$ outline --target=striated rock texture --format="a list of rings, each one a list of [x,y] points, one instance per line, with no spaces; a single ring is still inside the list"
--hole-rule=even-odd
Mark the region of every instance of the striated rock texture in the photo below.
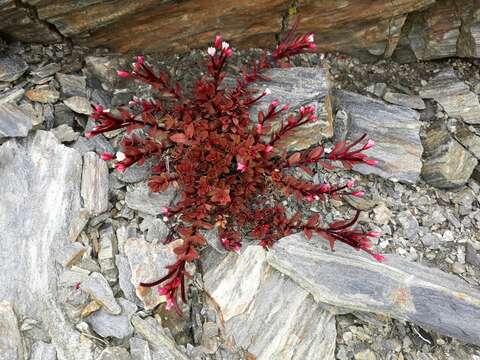
[[[422,168],[421,158],[423,150],[419,134],[420,127],[419,114],[415,111],[402,106],[392,105],[361,95],[336,89],[332,94],[332,105],[335,111],[341,111],[346,116],[342,117],[344,124],[337,123],[340,132],[334,136],[339,140],[346,139],[352,140],[356,139],[365,133],[376,142],[376,146],[366,151],[366,154],[379,160],[378,166],[356,165],[353,169],[366,174],[374,173],[388,179],[410,182],[417,182]],[[336,116],[336,120],[340,121],[340,117]]]
[[[105,46],[120,52],[136,51],[157,52],[185,51],[193,47],[205,47],[217,32],[222,32],[226,39],[240,47],[253,47],[271,46],[290,14],[299,14],[302,18],[300,30],[315,31],[317,42],[322,51],[342,51],[358,55],[391,57],[398,44],[415,58],[426,59],[456,55],[479,57],[480,31],[480,16],[474,0],[399,0],[395,1],[373,0],[320,1],[312,0],[291,1],[285,0],[252,1],[246,0],[226,0],[219,3],[213,0],[142,0],[138,1],[128,0],[26,0],[20,1],[6,0],[0,6],[0,32],[13,38],[21,40],[50,42],[60,38],[59,34],[72,39],[75,43],[94,47]],[[136,41],[130,41],[133,33]]]
[[[23,346],[16,316],[10,303],[6,301],[0,301],[0,359],[5,360],[23,360]]]
[[[106,211],[108,208],[108,190],[109,186],[108,175],[108,167],[105,161],[104,161],[96,154],[92,152],[89,152],[83,155],[83,167],[81,187],[81,192],[85,207],[91,214],[96,215]]]
[[[41,130],[22,140],[9,140],[0,147],[0,199],[0,261],[0,301],[5,300],[12,303],[18,316],[31,318],[39,321],[39,325],[51,338],[51,343],[56,348],[58,360],[93,360],[94,356],[92,352],[93,344],[90,340],[82,337],[67,320],[59,300],[67,289],[57,286],[58,278],[55,261],[57,249],[67,246],[70,242],[68,235],[72,219],[80,212],[80,197],[81,157],[78,152],[59,144],[53,134]],[[28,286],[24,285],[28,280]]]
[[[480,344],[480,292],[464,283],[454,276],[388,254],[384,263],[377,262],[368,255],[357,252],[343,244],[337,244],[335,253],[315,244],[319,240],[305,241],[303,235],[296,234],[281,239],[267,255],[267,260],[271,266],[290,277],[303,288],[310,292],[317,301],[354,310],[366,311],[386,315],[397,319],[410,321],[448,336],[454,337],[469,343]]]
[[[282,120],[286,122],[286,117],[293,112],[298,111],[299,107],[308,105],[316,107],[317,121],[306,124],[293,130],[285,140],[279,141],[277,147],[291,151],[302,150],[319,143],[322,139],[333,135],[333,129],[330,99],[329,95],[331,84],[327,69],[321,68],[314,68],[295,67],[286,69],[272,69],[265,72],[265,76],[271,80],[263,83],[261,81],[254,86],[261,91],[268,87],[271,91],[271,94],[264,97],[251,109],[250,114],[252,119],[257,119],[257,115],[259,111],[267,112],[269,104],[274,100],[278,100],[281,106],[285,104],[289,104],[289,110],[286,112],[287,116],[279,117],[272,122],[272,131],[279,129]]]
[[[6,137],[23,137],[27,136],[28,132],[32,127],[32,121],[30,117],[25,114],[17,105],[8,103],[6,104],[0,104],[0,139]]]
[[[231,253],[216,264],[212,261],[204,276],[205,290],[219,309],[226,339],[232,336],[236,345],[246,349],[256,360],[283,359],[334,359],[336,333],[334,316],[321,308],[307,292],[292,281],[270,267],[266,261],[266,251],[259,246],[248,246],[241,256]]]
[[[474,155],[458,142],[448,130],[445,124],[437,123],[427,129],[426,137],[423,142],[425,150],[425,158],[422,170],[422,176],[426,182],[436,187],[445,189],[458,187],[465,184],[472,174],[478,162]]]

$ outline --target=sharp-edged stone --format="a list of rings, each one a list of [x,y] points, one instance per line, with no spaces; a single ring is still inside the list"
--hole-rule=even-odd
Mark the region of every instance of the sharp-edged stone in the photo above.
[[[110,313],[114,315],[117,315],[121,313],[121,308],[114,297],[112,290],[106,279],[99,273],[92,273],[86,280],[81,283],[80,288],[91,296],[94,300],[98,302]]]
[[[79,133],[74,131],[70,126],[66,124],[63,124],[51,130],[54,134],[55,136],[61,143],[66,142],[72,142],[78,139],[78,138],[80,134]]]
[[[382,99],[392,104],[403,106],[413,109],[422,110],[426,108],[425,104],[420,96],[403,94],[402,93],[386,92]]]
[[[9,82],[14,81],[21,77],[25,72],[28,68],[28,66],[21,56],[15,55],[4,54],[0,53],[0,81],[4,81]]]
[[[320,247],[317,241],[325,242],[316,238],[307,243],[302,235],[296,234],[281,239],[267,255],[267,260],[272,267],[285,274],[313,295],[317,301],[358,311],[372,312],[402,320],[406,320],[448,336],[454,337],[468,343],[480,344],[480,292],[457,277],[389,254],[382,263],[376,261],[369,255],[357,252],[343,244],[336,244],[336,252],[331,252],[326,246]]]
[[[468,85],[464,82],[459,80],[453,69],[449,69],[443,71],[430,80],[427,85],[420,90],[420,97],[433,99],[440,104],[450,117],[459,118],[469,124],[480,124],[480,103],[477,95],[471,91]]]
[[[88,249],[81,244],[77,242],[72,243],[68,244],[60,249],[57,256],[57,260],[63,267],[69,268],[77,262],[78,262],[85,252]]]
[[[27,136],[28,132],[32,127],[32,121],[30,117],[21,109],[17,105],[13,104],[0,104],[0,139],[4,137],[23,137]]]
[[[21,87],[14,87],[14,88],[0,92],[0,105],[8,103],[15,103],[19,101],[23,96],[25,94],[25,90]]]
[[[266,114],[269,106],[274,99],[280,102],[280,107],[285,104],[289,104],[289,110],[284,114],[291,114],[298,110],[300,106],[310,105],[315,107],[316,111],[317,120],[296,128],[283,140],[279,141],[276,146],[289,151],[300,150],[307,148],[322,141],[326,137],[331,137],[333,133],[332,115],[329,95],[331,84],[327,69],[319,68],[294,67],[283,69],[274,69],[266,71],[265,74],[270,80],[266,82],[260,82],[254,86],[260,90],[259,95],[266,88],[270,89],[271,94],[264,97],[250,109],[250,115],[252,119],[257,119],[258,112],[261,110]],[[280,125],[281,121],[286,121],[286,116],[279,116],[272,121],[272,130],[265,136],[266,140],[270,138],[270,134],[278,130]]]
[[[90,217],[90,214],[88,210],[81,208],[83,209],[80,209],[77,215],[73,219],[69,229],[69,238],[72,242],[76,241],[78,237],[88,222]]]
[[[427,129],[425,138],[423,144],[425,149],[424,164],[422,170],[422,176],[424,180],[433,186],[446,189],[458,187],[464,185],[473,173],[478,161],[468,150],[457,141],[454,138],[447,128],[446,124],[440,123],[435,123]]]
[[[11,302],[19,316],[39,320],[44,332],[49,334],[51,342],[56,348],[59,360],[93,360],[95,345],[89,339],[81,337],[68,320],[62,300],[67,290],[58,285],[60,280],[56,268],[55,250],[61,248],[71,242],[68,237],[68,231],[73,219],[80,211],[80,197],[81,157],[79,153],[58,143],[57,139],[49,132],[39,131],[21,140],[11,139],[0,146],[0,160],[2,171],[0,178],[0,228],[0,281],[0,299]],[[28,201],[24,198],[28,193]]]
[[[181,351],[177,347],[175,341],[171,335],[160,325],[156,319],[151,317],[143,319],[135,315],[132,318],[131,322],[136,332],[142,336],[150,344],[152,351],[152,359],[173,360],[188,360],[188,357]]]
[[[130,355],[126,349],[121,347],[106,347],[100,355],[97,360],[132,360],[131,356]]]
[[[144,183],[135,184],[132,191],[127,191],[125,198],[127,206],[134,210],[137,210],[152,215],[157,215],[161,214],[164,207],[168,207],[175,197],[176,193],[175,189],[171,186],[166,191],[158,193],[153,193],[149,191],[147,184],[143,182]]]
[[[148,342],[142,339],[136,337],[132,337],[129,341],[130,347],[130,353],[132,357],[132,360],[152,360],[152,357],[148,343]]]
[[[38,78],[46,78],[51,76],[60,71],[61,67],[58,63],[50,63],[36,69],[36,70],[30,72],[31,74],[32,75]]]
[[[118,279],[118,272],[115,265],[115,257],[117,244],[116,243],[116,238],[115,233],[111,224],[104,224],[100,230],[99,248],[98,255],[98,259],[102,273],[110,284],[116,283]]]
[[[102,309],[98,310],[84,319],[92,328],[96,333],[103,337],[114,337],[120,339],[127,338],[133,334],[133,328],[130,323],[130,319],[137,309],[136,305],[125,299],[119,297],[118,301],[123,311],[117,315],[113,315]]]
[[[63,101],[64,104],[74,112],[77,113],[81,114],[90,115],[92,112],[91,104],[88,99],[82,96],[71,96]]]
[[[130,280],[136,290],[136,295],[143,301],[145,309],[151,309],[164,301],[164,296],[159,295],[156,288],[143,287],[139,285],[141,282],[146,283],[155,281],[166,275],[168,271],[165,266],[173,264],[176,260],[176,256],[172,251],[178,245],[177,241],[168,245],[161,244],[152,244],[140,238],[136,238],[130,237],[126,242],[124,246],[124,250],[129,262],[132,275]]]
[[[364,152],[370,157],[377,159],[379,163],[374,167],[362,164],[352,167],[363,174],[375,174],[388,179],[414,183],[419,179],[422,165],[421,158],[423,149],[419,134],[420,128],[419,114],[415,111],[401,106],[387,104],[382,101],[370,98],[365,96],[342,90],[335,90],[332,95],[332,103],[335,112],[342,111],[346,114],[345,125],[345,131],[335,135],[337,141],[345,139],[352,141],[366,133],[370,139],[375,140],[376,146]]]
[[[76,96],[86,96],[86,76],[74,75],[70,74],[56,73],[56,78],[60,84],[62,94],[67,97]]]
[[[259,360],[278,359],[334,359],[336,333],[334,316],[329,312],[321,308],[307,292],[290,279],[277,272],[267,264],[265,250],[259,246],[248,246],[240,256],[231,253],[216,264],[209,266],[204,276],[205,290],[219,309],[226,337],[232,337],[236,345],[243,348]]]
[[[108,167],[105,161],[104,161],[96,154],[92,152],[88,152],[83,155],[83,166],[81,186],[81,192],[85,208],[93,215],[98,215],[108,210],[108,192],[109,188],[108,173]]]
[[[22,339],[19,331],[17,319],[12,306],[13,305],[6,301],[0,301],[0,360],[24,360],[23,356],[24,352],[23,348]]]
[[[51,344],[46,343],[42,341],[37,341],[32,345],[31,354],[29,360],[57,360],[57,356],[55,347]]]
[[[34,102],[45,103],[54,103],[60,98],[60,93],[56,90],[47,85],[46,85],[32,89],[26,91],[25,96],[30,100]]]
[[[132,302],[136,304],[140,305],[141,303],[136,294],[135,286],[131,283],[132,276],[132,272],[128,260],[125,256],[121,255],[115,255],[115,263],[118,270],[119,281],[119,285],[125,297]]]

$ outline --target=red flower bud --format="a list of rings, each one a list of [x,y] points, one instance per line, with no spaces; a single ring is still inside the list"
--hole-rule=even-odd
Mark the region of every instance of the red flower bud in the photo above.
[[[117,73],[118,76],[122,78],[128,78],[132,75],[128,72],[123,70],[118,70]]]
[[[101,156],[102,160],[107,161],[112,160],[114,156],[113,154],[106,152],[104,152]]]

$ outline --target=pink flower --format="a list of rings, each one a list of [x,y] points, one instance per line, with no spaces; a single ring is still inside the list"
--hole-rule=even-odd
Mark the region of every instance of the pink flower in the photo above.
[[[166,306],[166,310],[170,310],[174,307],[174,303],[173,299],[169,298],[167,298]]]
[[[375,238],[379,238],[381,234],[379,231],[371,231],[367,233],[366,236]]]
[[[272,100],[271,106],[275,108],[276,107],[279,105],[279,101],[278,100],[274,100],[273,102]]]
[[[215,48],[219,48],[221,47],[222,39],[221,35],[216,35],[215,37],[214,44]]]
[[[121,163],[116,163],[114,166],[116,170],[120,172],[124,172],[126,169],[127,168],[125,164]]]
[[[349,189],[354,187],[355,185],[355,180],[349,180],[346,185]]]
[[[305,198],[307,202],[313,202],[315,199],[314,195],[310,194],[305,197]]]
[[[284,111],[289,109],[289,105],[287,104],[285,104],[281,109],[281,111]]]
[[[229,48],[225,50],[225,56],[227,57],[231,57],[233,54],[233,50],[230,48]]]
[[[113,154],[106,152],[104,152],[101,156],[102,160],[107,161],[112,160],[113,158]]]
[[[363,161],[365,163],[371,166],[376,166],[378,164],[378,160],[372,159],[367,159]]]
[[[160,211],[160,213],[164,215],[168,215],[170,212],[169,208],[165,207],[162,207]]]
[[[375,142],[373,140],[369,139],[367,143],[363,146],[363,150],[366,150],[372,148],[375,144]]]
[[[247,170],[247,165],[246,165],[242,163],[238,162],[237,165],[237,170],[238,170],[243,173],[244,172]]]
[[[128,78],[132,75],[128,72],[123,70],[118,70],[117,73],[118,76],[122,78]]]
[[[117,152],[116,155],[116,160],[120,162],[126,159],[126,157],[125,153],[121,152]]]
[[[268,153],[272,151],[273,151],[273,146],[269,145],[268,144],[265,148],[265,152]]]
[[[316,115],[312,114],[310,114],[308,118],[308,120],[313,122],[314,121],[317,119]]]
[[[135,57],[136,62],[141,65],[143,65],[145,60],[144,57],[144,56],[139,55]]]
[[[215,47],[210,47],[207,49],[207,53],[212,57],[214,57],[216,53],[216,51]]]
[[[226,50],[230,47],[228,42],[224,41],[222,43],[222,49],[225,50]]]
[[[313,43],[314,41],[314,34],[308,34],[307,39],[308,42]]]
[[[98,104],[97,105],[93,105],[93,107],[96,113],[97,112],[103,112],[104,109],[103,106],[102,106]]]
[[[356,192],[352,192],[350,195],[357,197],[362,197],[366,194],[365,193],[364,191],[354,191]]]
[[[320,186],[320,190],[322,193],[326,193],[330,191],[331,189],[331,188],[330,184],[326,183],[325,183]]]
[[[268,88],[266,88],[263,93],[265,95],[270,95],[271,94],[271,90]]]
[[[93,138],[95,135],[96,134],[90,131],[86,133],[85,132],[85,137],[91,139],[89,138]]]
[[[380,254],[373,254],[374,258],[379,262],[383,262],[385,260],[384,256],[383,256]]]
[[[257,124],[256,128],[257,134],[262,134],[263,130],[263,125],[261,124]]]

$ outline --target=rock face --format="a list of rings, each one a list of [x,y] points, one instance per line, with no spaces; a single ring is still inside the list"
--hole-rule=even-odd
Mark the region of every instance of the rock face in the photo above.
[[[242,0],[223,1],[221,6],[214,0],[187,0],[182,2],[147,0],[136,1],[126,0],[65,1],[59,0],[23,0],[24,4],[11,0],[7,0],[0,5],[0,32],[18,40],[50,42],[60,38],[59,34],[72,39],[74,43],[93,47],[104,46],[120,52],[127,52],[132,50],[168,52],[173,51],[184,51],[193,47],[205,47],[217,32],[221,31],[225,38],[240,47],[271,46],[289,14],[299,14],[302,19],[299,30],[314,31],[321,51],[345,51],[359,55],[391,57],[398,44],[403,52],[408,51],[414,59],[429,59],[455,55],[478,58],[480,46],[480,16],[474,0],[403,0],[394,2],[379,0],[363,0],[339,2],[307,0],[292,3],[285,0],[272,0],[257,2]],[[135,34],[135,41],[131,41],[131,34]]]
[[[108,189],[109,185],[108,176],[108,168],[106,162],[102,160],[99,156],[92,152],[88,152],[83,157],[84,165],[83,163],[82,181],[81,192],[85,208],[92,213],[90,214],[97,215],[108,210]]]
[[[18,327],[17,320],[11,304],[3,300],[0,304],[0,359],[5,360],[23,360],[23,348],[22,341]]]
[[[80,197],[81,157],[76,151],[60,145],[51,133],[39,131],[23,140],[9,140],[0,147],[0,165],[2,172],[0,179],[0,226],[2,230],[0,236],[0,300],[6,300],[12,303],[19,316],[27,316],[38,321],[42,329],[50,335],[52,344],[56,349],[59,360],[70,359],[88,360],[93,359],[93,343],[79,334],[66,319],[59,302],[63,289],[57,286],[58,277],[55,267],[55,251],[69,244],[68,232],[73,217],[80,212]],[[28,278],[28,287],[23,285]]]
[[[28,65],[25,62],[20,56],[14,55],[10,55],[2,54],[0,57],[0,81],[8,82],[16,80],[23,75],[24,72],[28,69]]]
[[[427,135],[423,142],[425,150],[425,158],[422,170],[422,176],[427,183],[439,188],[454,188],[465,184],[472,174],[478,162],[474,155],[458,142],[448,130],[445,124],[437,123],[427,129]]]
[[[28,132],[32,127],[32,120],[16,105],[6,103],[8,104],[0,104],[0,139],[4,137],[23,137],[27,136]]]
[[[342,244],[336,244],[336,251],[324,250],[314,242],[306,242],[302,235],[292,235],[280,240],[267,255],[267,262],[279,271],[289,276],[304,289],[311,293],[317,301],[345,308],[382,314],[398,319],[410,321],[448,336],[454,337],[469,343],[480,344],[480,292],[459,281],[457,277],[393,256],[386,256],[386,260],[381,264],[369,256],[357,252]]]
[[[220,311],[226,337],[233,337],[236,345],[242,347],[259,360],[276,359],[334,359],[335,342],[336,334],[334,316],[319,306],[307,292],[290,280],[268,266],[264,249],[258,246],[248,246],[241,256],[231,253],[216,264],[210,266],[204,276],[205,289]]]
[[[140,183],[135,185],[132,191],[127,191],[125,199],[126,203],[129,208],[143,212],[152,215],[159,215],[164,207],[168,207],[173,200],[176,193],[174,187],[169,187],[166,191],[159,193],[151,193],[146,183]]]
[[[462,81],[458,79],[453,70],[447,70],[440,73],[430,80],[426,86],[420,91],[420,95],[424,98],[431,98],[438,102],[444,109],[450,117],[459,118],[469,124],[480,124],[480,103],[477,95],[470,90],[469,86]]]
[[[339,134],[335,134],[336,140],[346,139],[354,140],[366,133],[377,145],[365,152],[369,156],[379,160],[378,166],[356,165],[354,169],[365,174],[373,173],[388,179],[398,180],[408,182],[416,182],[419,178],[422,164],[421,157],[423,150],[419,134],[420,127],[419,114],[413,110],[401,106],[391,105],[384,102],[350,92],[339,90],[335,90],[332,94],[332,104],[335,112],[342,111],[345,115],[343,119],[344,124],[336,124],[340,130]]]
[[[251,119],[257,119],[257,115],[259,111],[267,112],[269,104],[274,100],[278,100],[281,107],[285,104],[289,104],[289,109],[287,115],[298,110],[300,106],[312,105],[316,108],[317,121],[311,122],[304,125],[293,130],[285,140],[279,141],[277,147],[291,151],[306,149],[312,145],[319,143],[322,139],[333,135],[333,129],[330,99],[329,95],[331,84],[327,69],[321,68],[311,68],[296,67],[285,69],[272,69],[265,72],[265,74],[270,80],[266,82],[255,84],[255,88],[262,90],[268,87],[271,91],[271,94],[264,97],[251,109],[250,113]],[[272,122],[272,132],[278,130],[282,121],[286,121],[286,116],[280,117],[280,116]]]

